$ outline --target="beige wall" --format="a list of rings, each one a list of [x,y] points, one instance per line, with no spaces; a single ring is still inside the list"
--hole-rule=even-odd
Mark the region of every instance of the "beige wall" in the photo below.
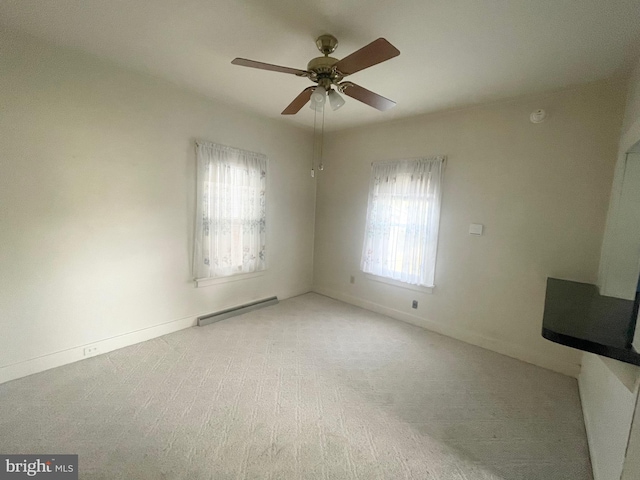
[[[329,135],[325,143],[325,169],[319,176],[317,201],[314,290],[543,366],[574,375],[579,372],[580,352],[544,340],[540,335],[546,280],[548,276],[595,283],[622,116],[624,84],[617,82],[592,84],[569,90],[465,110],[418,117],[394,123],[348,130]],[[359,271],[371,161],[445,153],[449,157],[444,177],[443,202],[435,288],[432,295],[367,280]],[[549,116],[544,124],[530,124],[529,113],[538,108],[546,109]],[[468,236],[469,223],[483,223],[486,231],[482,237]],[[411,300],[419,300],[419,309],[411,310]],[[351,275],[356,277],[355,285],[348,283]]]
[[[589,442],[595,480],[619,480],[624,466],[626,479],[636,478],[632,472],[638,468],[637,460],[640,456],[640,432],[631,430],[633,414],[638,400],[638,382],[640,378],[640,368],[591,354],[585,354],[579,381],[583,409]],[[618,154],[604,239],[598,281],[602,294],[626,298],[633,298],[637,277],[638,260],[640,256],[640,238],[631,238],[633,230],[626,229],[624,216],[619,213],[625,210],[620,202],[622,187],[625,183],[626,152],[640,140],[640,61],[629,81],[622,131],[619,139]],[[630,433],[636,440],[627,445]],[[636,420],[634,429],[640,429],[640,422]]]
[[[624,298],[634,298],[638,272],[640,268],[640,239],[630,242],[624,228],[627,219],[621,217],[621,206],[620,201],[625,174],[627,152],[640,141],[640,61],[630,77],[622,130],[619,140],[618,157],[612,189],[606,228],[601,255],[600,271],[598,280],[602,294]]]
[[[315,186],[308,172],[312,133],[205,99],[148,76],[132,72],[69,49],[59,48],[4,31],[0,36],[0,246],[0,381],[11,377],[80,358],[68,356],[58,362],[43,360],[48,355],[135,332],[167,332],[153,329],[174,320],[190,326],[194,316],[271,295],[285,298],[311,290]],[[267,154],[271,163],[268,190],[268,270],[262,277],[196,289],[190,273],[195,197],[195,139],[209,140]],[[31,362],[39,363],[32,368],[13,368]]]
[[[628,92],[620,142],[621,150],[626,151],[640,140],[640,60],[633,71],[629,79]]]
[[[594,480],[619,480],[623,469],[630,428],[637,397],[637,391],[634,379],[636,367],[609,359],[605,359],[592,354],[584,354],[579,381],[580,392],[591,457]]]
[[[637,480],[640,476],[640,399],[637,395],[636,404],[627,450],[626,459],[621,480]]]

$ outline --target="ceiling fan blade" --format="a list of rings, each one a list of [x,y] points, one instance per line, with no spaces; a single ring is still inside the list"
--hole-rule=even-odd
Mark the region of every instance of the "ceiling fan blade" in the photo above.
[[[381,111],[385,111],[395,106],[396,102],[381,96],[377,94],[351,82],[345,82],[340,85],[344,94],[362,102]]]
[[[289,115],[296,114],[310,99],[312,92],[315,87],[312,86],[305,89],[289,104],[281,114],[284,115]]]
[[[237,65],[254,68],[273,71],[292,74],[300,76],[308,76],[310,72],[303,70],[280,66],[256,61],[240,58],[236,58],[230,63]]]
[[[382,37],[378,39],[337,62],[334,66],[338,71],[344,75],[349,75],[364,69],[380,63],[395,57],[401,54],[399,50]]]

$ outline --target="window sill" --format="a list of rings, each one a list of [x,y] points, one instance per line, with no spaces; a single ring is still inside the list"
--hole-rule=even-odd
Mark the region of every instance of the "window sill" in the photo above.
[[[373,281],[390,285],[400,288],[421,292],[423,293],[432,294],[434,287],[428,287],[417,285],[410,284],[402,282],[392,279],[375,275],[364,273],[365,278],[370,281]]]
[[[261,271],[243,274],[239,274],[230,276],[213,278],[203,278],[195,280],[195,284],[196,288],[198,288],[221,284],[243,280],[259,277],[265,274],[264,270]]]

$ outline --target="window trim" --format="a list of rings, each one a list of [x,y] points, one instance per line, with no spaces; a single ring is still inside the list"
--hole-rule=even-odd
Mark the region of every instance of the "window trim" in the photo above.
[[[196,223],[194,239],[194,247],[192,257],[192,279],[196,287],[206,286],[251,278],[262,274],[269,269],[269,255],[261,256],[260,260],[262,268],[257,270],[233,272],[237,266],[231,267],[232,273],[217,276],[210,266],[202,269],[200,265],[206,256],[200,245],[205,245],[204,236],[201,232],[200,222],[203,210],[202,198],[207,189],[203,183],[209,184],[209,191],[215,185],[216,189],[220,186],[231,185],[224,182],[207,181],[203,172],[217,161],[226,161],[219,158],[215,158],[211,151],[224,154],[230,152],[240,157],[247,157],[252,161],[257,161],[264,174],[260,177],[264,182],[262,190],[264,194],[264,215],[260,217],[264,222],[264,230],[260,232],[263,236],[261,249],[257,250],[256,258],[260,252],[267,250],[266,246],[269,242],[271,228],[268,221],[270,206],[267,200],[270,180],[270,163],[268,157],[264,154],[207,141],[195,140],[196,160]],[[237,166],[242,168],[243,162],[235,162],[228,162],[233,167]],[[209,273],[213,276],[205,276]],[[201,157],[203,151],[205,156]]]
[[[266,273],[266,270],[262,270],[256,272],[242,273],[221,277],[217,277],[199,278],[194,280],[196,288],[200,288],[215,285],[244,280],[250,279],[262,276]]]
[[[435,273],[437,268],[438,258],[438,249],[440,241],[440,228],[442,207],[443,185],[443,178],[447,163],[447,156],[442,154],[435,155],[393,160],[389,160],[371,163],[371,174],[369,186],[365,227],[364,241],[360,264],[360,271],[370,280],[389,284],[397,287],[431,293],[435,285]],[[374,273],[365,270],[365,250],[367,239],[367,228],[369,225],[369,217],[371,213],[372,206],[374,179],[374,171],[376,167],[400,167],[404,164],[410,164],[413,162],[419,162],[425,160],[431,161],[440,160],[440,165],[438,191],[437,197],[438,201],[438,219],[435,224],[436,228],[435,243],[433,265],[433,277],[430,282],[423,283],[425,284],[404,282],[395,278],[381,274],[382,272]],[[428,286],[426,283],[432,283]],[[413,174],[411,178],[413,181]]]
[[[397,280],[387,277],[380,276],[366,272],[362,272],[367,280],[390,285],[399,288],[416,291],[429,294],[432,294],[435,286],[430,287],[419,285],[411,284]]]

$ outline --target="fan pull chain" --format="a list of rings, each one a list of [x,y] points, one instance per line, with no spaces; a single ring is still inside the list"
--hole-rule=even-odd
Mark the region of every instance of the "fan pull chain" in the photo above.
[[[325,113],[325,109],[323,105],[322,112],[322,122],[321,131],[320,146],[319,163],[320,161],[318,168],[322,172],[324,168],[322,160],[323,158],[323,154],[324,132],[324,127]]]
[[[315,176],[315,172],[314,168],[315,166],[316,144],[316,133],[317,127],[316,129],[317,119],[317,111],[318,110],[314,109],[314,119],[313,140],[312,158],[311,167],[311,177],[314,178]]]

